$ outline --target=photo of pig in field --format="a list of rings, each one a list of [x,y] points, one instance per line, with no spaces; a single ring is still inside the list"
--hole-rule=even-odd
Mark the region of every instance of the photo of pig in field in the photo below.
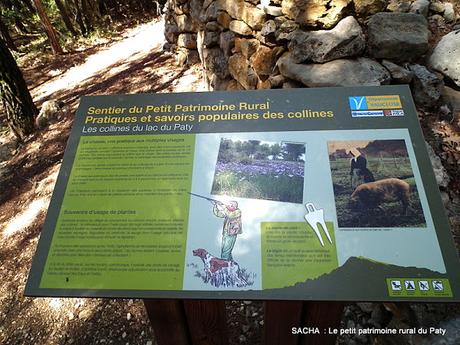
[[[338,227],[427,227],[406,145],[404,140],[351,140],[349,141],[328,141],[328,149],[336,207]]]

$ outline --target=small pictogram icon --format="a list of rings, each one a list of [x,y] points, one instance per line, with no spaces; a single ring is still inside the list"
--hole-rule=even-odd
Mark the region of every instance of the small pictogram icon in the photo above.
[[[436,291],[443,291],[444,289],[442,281],[434,280],[432,282],[433,290]]]
[[[415,284],[413,280],[406,280],[405,283],[405,287],[407,291],[414,291],[415,289]]]
[[[399,280],[392,280],[391,283],[391,287],[393,291],[401,291],[402,288],[401,283]]]
[[[419,286],[419,289],[422,291],[429,291],[429,285],[428,281],[420,281],[418,282]]]

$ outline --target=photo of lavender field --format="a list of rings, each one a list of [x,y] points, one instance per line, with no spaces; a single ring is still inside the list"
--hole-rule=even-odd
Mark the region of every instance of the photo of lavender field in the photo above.
[[[302,203],[303,199],[305,153],[305,144],[301,143],[279,142],[268,142],[256,140],[235,140],[222,138],[219,150],[211,194],[238,197],[269,200],[294,203]]]

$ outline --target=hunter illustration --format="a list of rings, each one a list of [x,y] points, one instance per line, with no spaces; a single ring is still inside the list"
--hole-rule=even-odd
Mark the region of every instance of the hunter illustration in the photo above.
[[[238,202],[234,200],[224,203],[221,201],[193,193],[188,194],[212,202],[213,206],[212,211],[215,216],[224,219],[222,231],[221,254],[219,258],[209,253],[206,249],[200,248],[193,250],[193,255],[199,257],[203,261],[204,267],[204,275],[199,270],[196,275],[202,278],[205,283],[209,283],[216,287],[242,287],[254,284],[250,279],[251,274],[247,273],[245,269],[240,268],[239,264],[234,260],[232,254],[238,235],[242,234],[242,222],[241,217],[242,213],[238,206]]]
[[[224,221],[222,233],[222,237],[221,258],[225,260],[233,260],[232,256],[232,252],[238,235],[242,233],[241,211],[238,207],[237,201],[231,201],[227,204],[219,203],[214,203],[213,211],[214,215],[220,218],[224,218]]]

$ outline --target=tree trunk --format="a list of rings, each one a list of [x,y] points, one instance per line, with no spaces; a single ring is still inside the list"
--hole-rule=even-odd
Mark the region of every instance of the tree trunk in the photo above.
[[[14,134],[21,140],[26,136],[32,133],[35,127],[35,118],[38,113],[37,109],[34,104],[21,72],[14,59],[4,42],[0,38],[0,99],[7,116],[8,124]]]
[[[56,32],[44,10],[41,0],[33,0],[36,10],[39,16],[41,22],[44,28],[47,35],[54,54],[61,54],[64,52],[63,51],[59,43]]]
[[[89,30],[86,27],[83,21],[83,17],[81,8],[79,2],[79,0],[68,0],[68,2],[72,4],[72,6],[75,10],[75,19],[80,28],[80,30],[83,36],[86,36]]]
[[[92,30],[95,24],[100,20],[101,16],[99,12],[99,10],[96,3],[92,1],[88,0],[80,0],[82,12],[86,27],[90,30]]]
[[[17,51],[17,47],[16,47],[14,42],[6,26],[3,22],[1,16],[0,17],[0,38],[2,38],[5,42],[9,49]]]
[[[78,34],[73,25],[65,5],[61,0],[55,0],[56,5],[59,11],[65,25],[67,29],[74,37],[79,35]]]
[[[114,0],[105,0],[104,3],[107,9],[107,12],[112,11],[117,19],[119,16],[120,18],[119,7],[118,3]]]
[[[107,7],[104,0],[97,0],[97,5],[99,9],[99,11],[101,15],[101,16],[106,15],[108,14]]]
[[[99,21],[102,17],[99,6],[97,0],[84,0],[87,1],[89,10],[90,10],[91,14],[95,19],[97,21]]]

